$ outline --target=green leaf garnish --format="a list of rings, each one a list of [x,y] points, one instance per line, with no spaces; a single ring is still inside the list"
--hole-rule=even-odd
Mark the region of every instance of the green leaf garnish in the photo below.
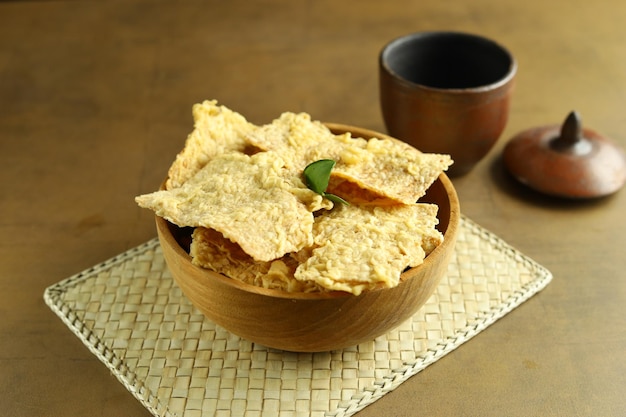
[[[325,193],[328,186],[331,172],[336,163],[334,160],[327,159],[323,159],[310,163],[303,171],[306,185],[310,189],[335,203],[339,203],[349,205],[349,203],[340,197],[330,193]]]
[[[323,195],[328,187],[331,172],[336,163],[334,160],[327,159],[323,159],[311,163],[303,171],[307,187],[319,194]]]

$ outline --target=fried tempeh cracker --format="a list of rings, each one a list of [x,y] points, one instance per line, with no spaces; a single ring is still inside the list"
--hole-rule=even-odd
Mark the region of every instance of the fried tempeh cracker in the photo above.
[[[212,159],[192,177],[179,187],[171,190],[163,190],[137,197],[136,202],[142,207],[151,209],[158,215],[179,226],[204,227],[213,228],[241,246],[243,250],[256,260],[269,261],[279,258],[290,252],[295,252],[313,243],[312,229],[313,223],[313,211],[329,205],[322,197],[307,188],[298,177],[294,177],[285,169],[283,160],[272,152],[263,152],[250,156],[234,152],[219,155]]]
[[[296,279],[315,282],[326,289],[350,292],[357,295],[363,291],[378,288],[389,288],[397,285],[403,270],[408,267],[414,267],[422,263],[425,257],[443,240],[443,236],[435,227],[438,222],[437,215],[438,206],[430,204],[414,204],[380,207],[351,205],[338,207],[317,218],[314,226],[315,244],[310,257],[296,269],[295,275]]]
[[[276,289],[288,292],[319,292],[325,290],[311,281],[299,281],[294,278],[294,272],[299,263],[295,258],[288,254],[276,260],[264,262],[255,260],[242,250],[240,246],[224,237],[221,233],[209,228],[198,227],[193,230],[190,252],[194,264],[221,274],[233,279],[263,288]]]
[[[166,185],[166,190],[179,187],[197,172],[212,158],[220,154],[234,150],[244,152],[249,145],[243,138],[246,134],[257,127],[250,123],[240,114],[220,105],[215,100],[207,101],[193,105],[192,111],[194,122],[194,129],[188,136],[183,150],[177,156],[169,170]]]

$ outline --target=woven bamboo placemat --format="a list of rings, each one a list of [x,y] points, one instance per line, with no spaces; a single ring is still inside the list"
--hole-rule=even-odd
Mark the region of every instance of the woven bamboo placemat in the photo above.
[[[343,350],[323,353],[295,353],[269,349],[241,339],[206,319],[183,295],[169,274],[156,238],[47,288],[44,295],[45,302],[137,399],[156,417],[240,416],[293,416],[298,417],[351,416],[459,346],[502,317],[547,285],[553,277],[550,272],[468,218],[462,217],[455,253],[446,275],[425,306],[403,325],[376,340]]]

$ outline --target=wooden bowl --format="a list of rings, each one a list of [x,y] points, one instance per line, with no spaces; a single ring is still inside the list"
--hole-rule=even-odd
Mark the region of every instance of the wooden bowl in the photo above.
[[[459,203],[454,187],[446,175],[442,174],[420,201],[435,203],[439,206],[439,229],[444,235],[444,241],[417,267],[406,270],[401,277],[401,283],[396,287],[365,292],[358,296],[341,292],[323,293],[291,293],[258,287],[241,282],[191,264],[191,258],[179,242],[185,231],[157,216],[156,225],[165,260],[173,277],[185,295],[207,318],[236,335],[264,346],[290,351],[311,352],[336,350],[371,340],[390,331],[411,317],[422,307],[433,292],[444,274],[454,249],[460,214]],[[360,128],[336,124],[326,124],[334,133],[351,132],[354,137],[371,138],[390,138],[380,133]]]

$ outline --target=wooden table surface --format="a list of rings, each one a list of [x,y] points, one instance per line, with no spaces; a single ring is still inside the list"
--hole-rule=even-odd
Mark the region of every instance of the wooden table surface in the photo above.
[[[419,30],[463,30],[490,36],[509,47],[518,59],[519,73],[508,126],[496,148],[467,176],[454,180],[464,213],[549,269],[555,277],[546,289],[489,328],[358,414],[364,416],[615,416],[626,414],[626,190],[598,201],[564,201],[539,195],[510,180],[499,161],[503,145],[512,135],[531,126],[560,123],[571,110],[579,111],[585,124],[626,145],[626,1],[523,0],[377,1],[159,1],[0,1],[0,399],[0,416],[146,416],[150,415],[42,302],[44,288],[156,236],[151,213],[135,206],[133,196],[156,188],[192,127],[191,104],[213,98],[245,115],[253,123],[267,123],[284,111],[306,111],[319,120],[344,123],[384,131],[377,91],[377,54],[384,43],[397,36]]]

